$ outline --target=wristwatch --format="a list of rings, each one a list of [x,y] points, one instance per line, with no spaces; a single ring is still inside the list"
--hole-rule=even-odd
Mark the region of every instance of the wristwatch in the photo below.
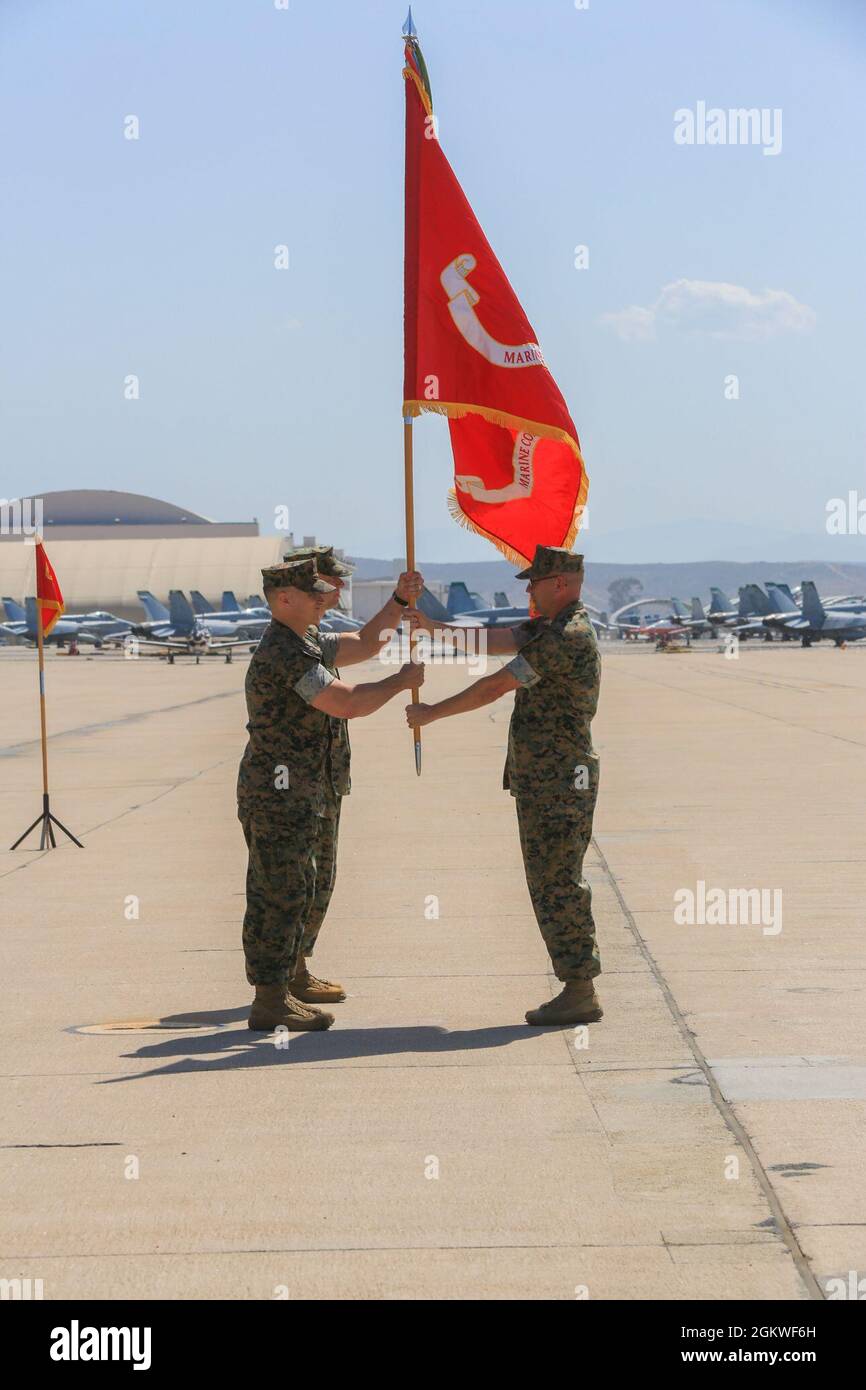
[[[403,607],[409,607],[409,601],[399,596],[395,589],[392,595],[392,599],[399,605]]]

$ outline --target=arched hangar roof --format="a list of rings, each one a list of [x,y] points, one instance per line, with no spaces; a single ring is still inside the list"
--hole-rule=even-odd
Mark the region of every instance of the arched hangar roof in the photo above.
[[[121,491],[94,489],[77,489],[34,494],[42,500],[43,526],[139,525],[208,524],[210,519],[170,503],[144,495]]]

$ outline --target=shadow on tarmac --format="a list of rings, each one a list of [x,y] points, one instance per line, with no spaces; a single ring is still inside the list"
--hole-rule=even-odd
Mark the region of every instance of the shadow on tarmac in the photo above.
[[[398,1027],[340,1028],[338,1023],[329,1031],[275,1035],[251,1032],[244,1026],[249,1008],[195,1015],[195,1020],[226,1024],[243,1019],[243,1030],[223,1026],[215,1033],[178,1036],[147,1044],[124,1056],[134,1059],[166,1059],[166,1065],[96,1083],[102,1085],[133,1081],[152,1076],[262,1066],[277,1066],[404,1054],[425,1054],[476,1051],[499,1047],[551,1031],[527,1027],[526,1023],[453,1031],[440,1026],[424,1025]],[[165,1017],[163,1023],[190,1021],[193,1015]]]

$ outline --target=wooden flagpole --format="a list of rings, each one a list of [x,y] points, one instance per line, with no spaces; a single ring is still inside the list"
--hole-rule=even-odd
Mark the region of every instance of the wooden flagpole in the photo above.
[[[415,570],[414,504],[413,477],[413,420],[411,416],[404,416],[403,422],[404,438],[404,483],[405,505],[406,562],[408,571]],[[416,725],[413,730],[416,776],[421,776],[422,762],[421,731]],[[412,704],[419,704],[419,694],[417,689],[413,689],[411,694]],[[411,660],[414,659],[415,632],[410,635]],[[413,596],[410,601],[410,606],[414,608],[417,602]]]

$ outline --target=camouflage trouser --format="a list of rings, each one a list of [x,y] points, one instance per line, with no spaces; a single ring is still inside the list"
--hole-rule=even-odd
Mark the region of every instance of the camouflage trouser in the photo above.
[[[333,893],[335,882],[341,798],[336,797],[334,814],[320,818],[316,855],[316,883],[312,909],[308,918],[302,941],[302,953],[306,958],[312,954]]]
[[[600,973],[601,967],[591,906],[591,888],[582,876],[583,860],[591,838],[595,794],[583,793],[589,803],[578,812],[572,807],[567,814],[546,802],[520,797],[515,798],[526,878],[535,914],[557,978],[562,981],[592,979]]]
[[[332,818],[299,811],[290,822],[276,822],[267,814],[251,814],[242,808],[239,813],[248,849],[245,913],[242,938],[249,984],[285,983],[295,972],[310,925],[314,922],[313,942],[321,924],[333,888],[336,826]],[[322,885],[318,885],[320,861],[322,865]]]

